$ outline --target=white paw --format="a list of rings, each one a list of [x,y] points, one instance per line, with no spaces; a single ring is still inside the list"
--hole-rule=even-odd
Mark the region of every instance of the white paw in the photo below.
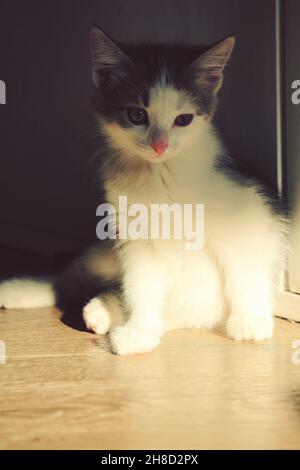
[[[110,328],[111,324],[111,320],[109,312],[104,304],[101,299],[96,297],[91,300],[83,309],[83,317],[87,328],[91,330],[95,333],[99,335],[103,335],[107,334]]]
[[[122,326],[122,327],[114,327],[110,334],[112,352],[119,355],[123,355],[143,353],[148,352],[152,350],[158,346],[160,342],[159,336],[154,335],[146,331],[142,331],[130,327]]]
[[[247,317],[247,318],[239,316],[233,316],[228,319],[227,326],[227,330],[228,336],[235,340],[247,340],[258,341],[266,339],[271,338],[273,333],[273,318],[270,316],[266,316],[264,315],[260,316],[256,315],[256,316]]]

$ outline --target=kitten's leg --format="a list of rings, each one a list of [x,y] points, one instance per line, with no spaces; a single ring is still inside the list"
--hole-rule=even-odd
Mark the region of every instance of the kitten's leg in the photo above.
[[[132,354],[148,352],[158,346],[163,330],[162,318],[164,297],[166,289],[166,281],[167,277],[162,265],[150,248],[140,243],[131,243],[126,246],[123,265],[124,271],[124,293],[126,304],[130,313],[129,319],[124,326],[113,328],[111,334],[111,344],[113,352],[120,355]]]
[[[237,254],[228,261],[225,271],[226,275],[226,289],[229,299],[231,308],[231,312],[227,322],[227,332],[230,337],[236,340],[263,340],[271,337],[273,332],[273,285],[271,271],[267,269],[266,262],[253,255],[251,258],[251,252],[246,254]]]
[[[207,250],[203,250],[200,252],[185,252],[185,261],[178,279],[174,287],[170,289],[170,294],[168,297],[168,302],[164,317],[166,330],[185,328],[204,328],[209,329],[216,328],[223,322],[227,309],[227,307],[224,296],[224,285],[220,269]]]
[[[104,335],[108,333],[112,326],[121,325],[124,323],[124,317],[119,297],[117,295],[109,294],[93,298],[83,309],[83,317],[87,328],[95,333],[99,335]]]

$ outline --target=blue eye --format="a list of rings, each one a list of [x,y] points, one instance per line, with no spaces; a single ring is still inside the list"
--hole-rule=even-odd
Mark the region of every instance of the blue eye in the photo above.
[[[135,125],[144,125],[148,123],[148,117],[147,113],[144,109],[137,107],[133,107],[131,108],[127,108],[127,115],[129,120]]]
[[[174,122],[174,125],[177,126],[184,127],[189,125],[193,121],[194,115],[192,114],[182,114],[178,116],[177,117]]]

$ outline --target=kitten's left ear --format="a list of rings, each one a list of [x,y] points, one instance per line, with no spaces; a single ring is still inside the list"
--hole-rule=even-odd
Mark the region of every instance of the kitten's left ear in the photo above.
[[[191,66],[195,81],[196,81],[199,86],[203,86],[210,89],[216,94],[221,87],[223,79],[223,70],[230,57],[235,44],[235,37],[231,36],[223,40],[216,45],[212,47],[193,62]]]
[[[130,64],[133,65],[131,59],[101,30],[95,26],[91,28],[90,37],[90,46],[93,69],[93,81],[96,87],[100,86],[101,76],[104,72],[111,72],[115,74],[118,70],[122,69],[122,66]]]

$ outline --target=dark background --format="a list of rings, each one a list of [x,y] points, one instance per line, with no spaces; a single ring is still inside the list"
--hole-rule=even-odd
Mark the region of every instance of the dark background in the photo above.
[[[100,199],[95,165],[90,165],[91,158],[97,149],[97,140],[93,139],[95,128],[90,107],[91,87],[91,70],[88,45],[89,26],[96,23],[116,40],[125,41],[183,42],[208,45],[232,33],[237,37],[237,44],[232,60],[227,69],[217,120],[225,141],[234,154],[260,168],[266,179],[275,185],[276,179],[275,85],[275,2],[271,0],[45,0],[0,0],[0,79],[5,81],[7,86],[7,104],[0,107],[0,245],[51,255],[76,252],[95,239],[96,222],[95,211]]]

